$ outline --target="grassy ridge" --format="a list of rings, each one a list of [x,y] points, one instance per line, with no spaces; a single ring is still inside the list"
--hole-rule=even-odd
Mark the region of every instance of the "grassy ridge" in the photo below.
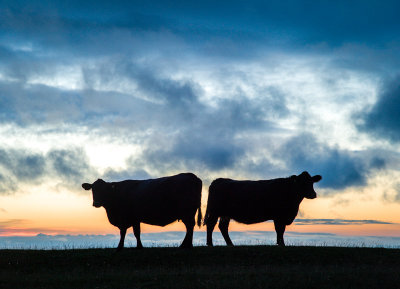
[[[140,250],[129,248],[116,255],[113,249],[92,249],[45,251],[35,250],[0,250],[0,288],[400,288],[400,250],[369,248],[292,247],[280,248],[275,246],[241,246],[233,248],[221,247],[208,248],[198,247],[188,251],[175,248],[147,248]]]

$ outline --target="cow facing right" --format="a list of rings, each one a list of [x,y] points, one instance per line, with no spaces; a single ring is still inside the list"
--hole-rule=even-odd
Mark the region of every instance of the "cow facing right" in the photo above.
[[[320,181],[322,178],[319,174],[311,177],[309,173],[305,171],[298,176],[294,175],[288,178],[281,178],[268,180],[250,181],[249,180],[243,181],[221,178],[214,180],[209,187],[209,193],[206,213],[204,223],[207,227],[207,245],[212,247],[212,233],[219,218],[219,228],[228,246],[234,246],[228,234],[228,230],[230,218],[240,223],[249,224],[259,223],[269,220],[273,220],[277,237],[277,244],[281,246],[285,246],[283,235],[285,231],[286,226],[291,224],[297,215],[300,204],[304,198],[313,199],[317,196],[312,184]]]

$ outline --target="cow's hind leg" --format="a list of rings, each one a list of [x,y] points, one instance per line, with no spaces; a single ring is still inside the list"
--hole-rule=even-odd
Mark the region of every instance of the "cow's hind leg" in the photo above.
[[[127,229],[128,228],[120,228],[120,240],[117,248],[117,252],[122,250],[124,246],[124,241]]]
[[[285,246],[283,235],[285,231],[285,228],[286,226],[284,222],[280,222],[279,220],[274,220],[275,229],[277,236],[277,245],[281,246]]]
[[[142,250],[143,246],[141,242],[140,235],[141,232],[140,227],[140,223],[135,223],[137,224],[133,225],[133,232],[135,237],[137,241],[137,248]]]
[[[219,226],[218,226],[223,236],[225,241],[228,246],[233,246],[233,244],[229,236],[228,231],[229,224],[230,220],[230,218],[226,217],[221,217],[219,222]]]
[[[213,246],[212,235],[214,228],[218,220],[218,215],[217,217],[210,215],[208,215],[207,218],[206,223],[205,223],[207,227],[207,246]]]
[[[185,237],[180,246],[182,248],[192,248],[193,246],[193,233],[195,224],[195,220],[193,216],[192,218],[184,219],[182,219],[182,221],[185,225],[186,229],[186,233]]]

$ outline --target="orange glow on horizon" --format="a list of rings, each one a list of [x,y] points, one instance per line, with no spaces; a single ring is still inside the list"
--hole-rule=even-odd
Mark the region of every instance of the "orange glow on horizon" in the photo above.
[[[400,224],[376,224],[354,225],[299,225],[293,224],[286,227],[286,232],[311,233],[327,233],[348,236],[383,236],[400,237]],[[35,236],[39,234],[52,235],[104,235],[109,234],[118,235],[119,229],[109,224],[103,222],[103,225],[96,228],[86,228],[76,229],[72,228],[70,230],[46,228],[45,230],[20,227],[18,228],[7,228],[0,232],[0,236],[6,237],[17,236]],[[272,221],[249,225],[240,224],[235,222],[230,222],[229,231],[274,231],[274,226]],[[185,225],[181,222],[175,222],[164,227],[141,224],[141,233],[159,233],[171,231],[185,231]],[[203,226],[200,229],[196,224],[195,231],[205,231],[207,227]],[[218,226],[216,226],[213,232],[219,232]],[[132,234],[132,228],[127,232]]]
[[[11,195],[0,195],[0,236],[34,236],[38,234],[55,235],[73,235],[84,234],[93,235],[118,234],[118,229],[109,223],[104,208],[93,208],[91,194],[75,194],[67,191],[48,193],[45,189],[37,188],[30,193],[22,193]],[[400,204],[383,202],[379,198],[377,191],[360,198],[360,194],[351,192],[337,197],[323,197],[312,200],[304,200],[301,205],[298,219],[324,219],[375,220],[389,222],[393,224],[334,225],[306,224],[302,225],[294,223],[286,228],[286,232],[313,233],[329,233],[341,235],[372,236],[391,236],[400,237]],[[229,231],[274,231],[273,221],[250,225],[246,225],[231,221]],[[142,224],[141,229],[142,233],[152,233],[174,231],[186,231],[183,222],[175,222],[164,227]],[[355,200],[351,205],[337,206],[337,198]],[[203,190],[202,207],[203,217],[206,210],[205,205],[207,201],[207,190]],[[206,231],[203,225],[200,229],[196,224],[195,231]],[[215,232],[220,231],[216,225]],[[132,228],[127,232],[132,233]]]

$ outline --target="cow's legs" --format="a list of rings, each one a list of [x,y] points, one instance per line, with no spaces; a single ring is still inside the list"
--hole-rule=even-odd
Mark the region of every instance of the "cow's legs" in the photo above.
[[[233,244],[229,236],[228,231],[229,224],[230,220],[230,218],[226,217],[221,217],[219,222],[219,226],[218,226],[223,236],[225,241],[228,246],[233,246]]]
[[[124,241],[127,229],[128,228],[120,228],[120,239],[117,249],[117,251],[121,251],[123,249],[124,245]]]
[[[282,222],[275,220],[274,221],[275,229],[277,236],[277,245],[281,246],[285,246],[283,235],[284,234],[286,225]]]
[[[139,249],[143,248],[143,246],[141,242],[140,235],[140,222],[133,225],[133,231],[135,238],[136,236],[137,244],[137,248]]]
[[[218,217],[216,217],[209,215],[207,218],[206,224],[207,228],[207,246],[213,246],[212,238],[212,234],[215,226],[218,220]]]
[[[193,246],[193,232],[195,224],[195,221],[194,216],[193,218],[183,219],[182,221],[185,225],[186,229],[186,233],[185,237],[180,246],[182,248],[192,248]]]

